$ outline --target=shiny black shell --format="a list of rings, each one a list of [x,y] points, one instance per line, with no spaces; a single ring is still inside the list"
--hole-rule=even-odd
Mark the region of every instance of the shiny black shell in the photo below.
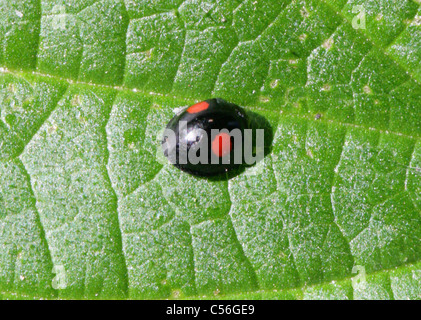
[[[164,155],[178,168],[184,171],[197,176],[217,176],[238,168],[240,164],[234,162],[234,151],[241,147],[236,145],[236,141],[229,136],[221,137],[212,137],[212,129],[216,129],[221,130],[225,129],[230,132],[234,129],[239,129],[243,134],[245,129],[249,129],[249,124],[247,116],[243,109],[236,105],[228,102],[222,99],[217,98],[200,102],[187,108],[177,115],[168,123],[167,128],[171,130],[175,133],[175,138],[170,141],[165,133],[162,139]],[[200,148],[207,149],[208,160],[207,163],[192,163],[188,156],[186,160],[181,160],[180,153],[183,151],[188,154],[192,149],[195,153]],[[186,126],[186,130],[181,130],[185,133],[180,133],[180,124],[181,120]],[[208,139],[202,138],[204,130],[207,134]],[[230,139],[230,143],[226,142]]]

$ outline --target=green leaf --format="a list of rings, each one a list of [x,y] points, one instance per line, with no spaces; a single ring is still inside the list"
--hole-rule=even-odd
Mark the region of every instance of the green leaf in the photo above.
[[[256,0],[156,0],[77,0],[67,1],[14,0],[0,2],[0,298],[160,298],[343,299],[421,299],[421,5],[419,0]],[[260,164],[227,181],[197,179],[159,161],[159,135],[176,109],[213,96],[225,98],[265,117],[274,130],[272,150]],[[365,29],[355,28],[356,18],[362,5],[365,13]]]

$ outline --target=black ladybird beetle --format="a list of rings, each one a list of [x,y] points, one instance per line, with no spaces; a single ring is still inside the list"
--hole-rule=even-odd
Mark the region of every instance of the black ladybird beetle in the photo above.
[[[201,176],[212,176],[219,175],[237,168],[242,164],[242,145],[244,141],[244,130],[249,128],[249,123],[246,114],[243,109],[238,106],[218,98],[200,102],[187,108],[173,118],[168,124],[162,141],[164,154],[170,162],[180,169],[194,175]]]

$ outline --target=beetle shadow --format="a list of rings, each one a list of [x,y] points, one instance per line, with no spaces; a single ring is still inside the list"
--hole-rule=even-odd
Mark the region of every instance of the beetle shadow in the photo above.
[[[261,115],[251,111],[247,111],[250,129],[254,130],[253,131],[253,156],[256,156],[257,143],[256,138],[256,130],[260,129],[264,129],[264,148],[263,152],[264,154],[263,159],[259,160],[262,161],[272,150],[272,144],[274,136],[273,128],[267,119]],[[230,171],[224,174],[219,175],[211,177],[198,177],[211,181],[226,181],[231,179],[241,174],[248,168],[255,166],[258,162],[251,165],[243,163],[239,168]]]

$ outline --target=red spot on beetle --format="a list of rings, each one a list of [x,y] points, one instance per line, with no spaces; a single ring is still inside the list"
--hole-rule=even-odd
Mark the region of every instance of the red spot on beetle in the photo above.
[[[212,151],[215,155],[219,157],[223,157],[230,153],[232,149],[231,137],[229,134],[225,133],[221,133],[216,136],[212,142]]]
[[[197,113],[198,113],[205,110],[209,108],[209,103],[205,101],[198,103],[194,105],[193,105],[187,109],[187,112],[192,114]]]

